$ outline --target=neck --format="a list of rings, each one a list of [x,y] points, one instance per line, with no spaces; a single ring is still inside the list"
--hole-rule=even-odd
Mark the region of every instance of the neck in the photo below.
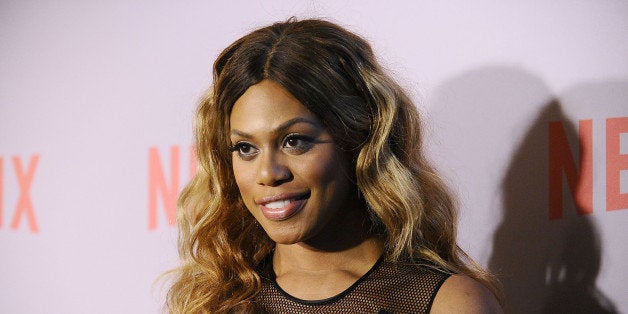
[[[355,246],[342,250],[334,251],[326,251],[317,249],[304,243],[300,243],[288,245],[277,244],[273,258],[273,267],[277,276],[280,276],[285,273],[305,271],[315,273],[342,270],[358,273],[365,273],[380,258],[383,253],[383,241],[375,236],[372,236],[365,239]]]
[[[364,209],[348,211],[331,219],[324,229],[319,232],[317,236],[304,242],[293,244],[277,244],[274,252],[273,261],[275,272],[279,277],[282,273],[294,271],[302,271],[319,272],[339,270],[354,271],[358,273],[367,271],[379,258],[383,253],[384,241],[371,230],[371,224]]]

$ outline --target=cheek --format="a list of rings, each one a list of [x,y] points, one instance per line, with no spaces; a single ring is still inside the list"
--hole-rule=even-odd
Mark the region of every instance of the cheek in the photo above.
[[[253,173],[250,168],[250,167],[238,160],[234,158],[232,167],[234,178],[242,197],[246,202],[247,196],[250,192],[251,186],[255,181],[253,177]]]
[[[337,189],[339,184],[344,185],[347,180],[347,170],[340,157],[332,152],[328,152],[326,153],[317,155],[303,162],[296,163],[295,166],[301,178],[313,185],[318,185],[323,189],[330,188]]]

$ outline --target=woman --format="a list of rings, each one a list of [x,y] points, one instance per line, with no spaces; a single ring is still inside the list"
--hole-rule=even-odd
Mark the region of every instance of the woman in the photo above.
[[[383,73],[366,41],[334,24],[319,20],[289,21],[256,30],[240,39],[224,50],[215,62],[213,88],[199,106],[196,125],[197,153],[201,167],[197,175],[182,193],[179,204],[180,250],[182,261],[177,278],[168,295],[168,305],[171,312],[275,312],[290,313],[313,312],[405,313],[428,312],[499,312],[499,289],[495,280],[470,260],[456,245],[454,204],[448,191],[423,156],[418,112],[401,88]]]

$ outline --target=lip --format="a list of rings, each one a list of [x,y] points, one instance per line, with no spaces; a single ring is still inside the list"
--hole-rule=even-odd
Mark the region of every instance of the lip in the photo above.
[[[288,219],[298,213],[304,206],[310,196],[310,191],[305,192],[295,193],[285,193],[266,197],[255,200],[255,203],[259,205],[262,213],[266,218],[272,221],[280,221]],[[270,208],[265,205],[276,201],[290,201],[288,204],[280,208]]]

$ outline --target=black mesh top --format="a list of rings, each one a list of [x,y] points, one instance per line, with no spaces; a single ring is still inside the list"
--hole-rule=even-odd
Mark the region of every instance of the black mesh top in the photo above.
[[[450,275],[439,271],[424,264],[407,264],[387,262],[381,259],[363,276],[351,286],[341,293],[328,299],[312,301],[299,299],[288,294],[277,285],[271,262],[264,263],[260,270],[260,275],[263,280],[261,291],[255,300],[256,306],[262,311],[269,313],[429,313],[435,295],[442,284]]]

